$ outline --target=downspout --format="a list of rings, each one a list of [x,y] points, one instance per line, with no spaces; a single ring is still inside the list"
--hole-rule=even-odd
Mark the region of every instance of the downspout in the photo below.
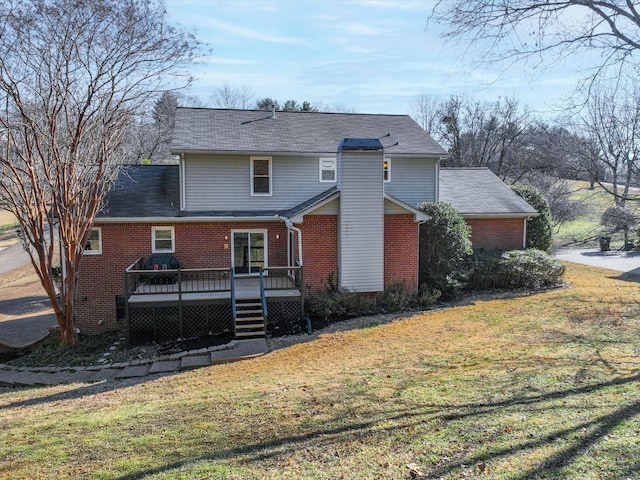
[[[280,220],[283,221],[288,230],[292,230],[297,233],[298,243],[299,263],[301,268],[303,265],[302,236],[302,232],[300,228],[294,226],[292,221],[289,218],[276,214],[275,217]],[[305,315],[305,319],[307,328],[307,333],[310,334],[312,333],[312,325],[309,316]],[[304,286],[301,284],[302,305],[302,310],[304,314],[304,295],[303,290]]]
[[[527,237],[527,226],[528,222],[531,217],[526,217],[524,218],[523,233],[523,243],[522,248],[523,250],[526,249]]]
[[[275,217],[280,220],[284,223],[288,230],[292,230],[297,233],[298,242],[298,246],[299,260],[300,266],[303,266],[302,243],[302,233],[300,228],[294,226],[292,222],[289,218],[281,216],[276,213]]]

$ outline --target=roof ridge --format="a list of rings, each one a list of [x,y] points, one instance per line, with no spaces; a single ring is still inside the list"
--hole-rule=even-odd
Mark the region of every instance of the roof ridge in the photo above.
[[[362,116],[391,117],[411,117],[407,114],[372,113],[350,112],[335,112],[315,111],[317,112],[305,111],[276,110],[276,114],[303,114],[326,115],[339,115]],[[240,112],[262,112],[270,114],[272,110],[260,109],[244,109],[226,108],[204,107],[194,107],[178,106],[177,109],[186,110],[215,111]]]

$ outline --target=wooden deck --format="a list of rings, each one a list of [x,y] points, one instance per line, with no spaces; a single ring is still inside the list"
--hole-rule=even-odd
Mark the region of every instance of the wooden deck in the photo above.
[[[161,285],[141,283],[129,298],[129,303],[149,303],[174,302],[179,300],[179,289],[186,293],[182,293],[181,297],[182,301],[222,300],[231,298],[230,290],[218,291],[210,291],[208,284],[194,280],[187,280],[180,283],[166,284]],[[251,299],[260,298],[260,288],[259,279],[255,277],[235,277],[235,291],[236,299]],[[278,278],[278,289],[270,288],[270,280],[265,277],[265,294],[267,298],[284,297],[300,297],[301,293],[295,286],[292,280],[288,279]]]

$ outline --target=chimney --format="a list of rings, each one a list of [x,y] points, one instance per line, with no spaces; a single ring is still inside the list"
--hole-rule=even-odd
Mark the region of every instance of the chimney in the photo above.
[[[272,111],[272,118],[276,118],[276,105],[274,104],[271,105]]]

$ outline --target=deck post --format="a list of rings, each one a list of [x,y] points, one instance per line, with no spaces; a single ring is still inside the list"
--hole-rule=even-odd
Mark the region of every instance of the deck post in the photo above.
[[[178,302],[179,316],[180,338],[184,338],[183,310],[182,293],[181,270],[178,266],[177,280],[178,284]]]
[[[303,272],[303,268],[304,267],[300,266],[299,273],[299,286],[298,286],[300,293],[300,298],[301,316],[301,320],[305,320],[304,298],[304,291]]]
[[[129,280],[129,275],[126,269],[124,275],[124,288],[125,310],[126,334],[127,345],[131,347],[131,331],[129,317],[129,288],[128,284]]]

